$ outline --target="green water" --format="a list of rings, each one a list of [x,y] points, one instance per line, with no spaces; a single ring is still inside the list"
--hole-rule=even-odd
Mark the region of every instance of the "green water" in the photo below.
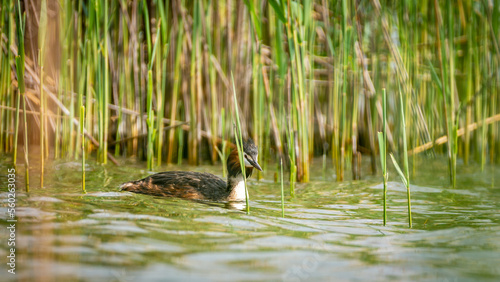
[[[416,175],[412,176],[413,229],[407,229],[406,191],[392,170],[388,187],[388,226],[382,226],[382,186],[380,176],[364,176],[362,181],[336,183],[333,168],[323,174],[319,160],[312,167],[312,182],[298,185],[295,198],[286,197],[286,218],[281,218],[280,185],[273,182],[274,171],[267,170],[263,180],[257,181],[254,176],[249,182],[251,213],[247,214],[223,203],[206,203],[117,192],[120,183],[145,176],[144,164],[123,161],[122,166],[87,164],[87,195],[82,195],[80,189],[80,164],[76,162],[54,162],[48,165],[44,189],[38,189],[39,177],[32,171],[32,188],[29,194],[24,193],[23,167],[18,172],[16,250],[16,276],[9,274],[5,262],[8,250],[6,174],[8,157],[0,161],[1,207],[2,228],[0,234],[1,279],[32,281],[37,278],[46,281],[126,281],[199,280],[238,281],[245,280],[326,281],[378,281],[395,280],[456,281],[499,281],[500,274],[500,167],[487,167],[483,173],[475,166],[458,166],[457,189],[448,188],[446,159],[441,159],[418,164]],[[192,167],[182,166],[174,169],[204,171],[222,175],[221,168],[209,166]]]

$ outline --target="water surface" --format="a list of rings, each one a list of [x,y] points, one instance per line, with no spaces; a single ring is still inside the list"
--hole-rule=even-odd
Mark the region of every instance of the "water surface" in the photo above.
[[[18,170],[16,255],[17,259],[16,276],[8,276],[5,262],[0,267],[3,277],[21,281],[37,279],[67,281],[141,281],[156,280],[221,281],[276,280],[296,281],[321,280],[340,281],[433,280],[450,281],[500,281],[500,193],[499,184],[500,168],[491,166],[482,171],[475,166],[458,167],[457,187],[453,189],[448,186],[446,159],[438,159],[417,165],[416,174],[412,176],[412,195],[413,229],[408,229],[406,191],[392,171],[388,188],[388,226],[382,226],[382,177],[365,175],[361,181],[336,182],[333,169],[322,172],[320,162],[313,164],[311,183],[297,185],[295,198],[286,197],[286,217],[281,218],[280,185],[275,182],[271,164],[259,182],[254,176],[249,182],[251,213],[247,214],[224,203],[207,203],[118,192],[118,184],[148,175],[143,165],[124,160],[121,166],[87,164],[87,195],[82,195],[80,185],[80,163],[57,160],[49,165],[43,190],[39,188],[38,176],[33,172],[31,193],[24,193],[23,167]],[[1,207],[2,224],[6,227],[6,178],[8,157],[0,161]],[[221,168],[210,166],[191,167],[183,166],[163,169],[206,171],[222,176]],[[0,257],[7,257],[7,229],[1,228]]]

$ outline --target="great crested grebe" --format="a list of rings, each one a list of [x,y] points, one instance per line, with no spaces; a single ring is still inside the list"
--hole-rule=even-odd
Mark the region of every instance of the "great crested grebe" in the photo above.
[[[228,179],[227,183],[221,178],[209,173],[205,173],[185,171],[169,171],[158,173],[136,181],[126,182],[120,186],[121,190],[156,196],[174,197],[192,199],[219,201],[244,201],[246,196],[245,192],[244,181],[237,149],[235,148],[231,152],[227,160]],[[263,171],[257,161],[258,152],[257,148],[252,139],[248,139],[243,145],[246,178],[250,177],[254,168]]]

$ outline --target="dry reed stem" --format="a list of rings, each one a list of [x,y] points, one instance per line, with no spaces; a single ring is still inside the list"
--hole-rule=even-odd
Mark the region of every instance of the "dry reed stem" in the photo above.
[[[429,149],[430,149],[436,145],[441,145],[448,142],[448,136],[443,136],[438,138],[433,142],[429,142],[425,144],[408,151],[408,155],[412,156],[411,155],[420,153]],[[496,122],[500,121],[500,114],[497,114],[497,115],[484,119],[484,123],[481,121],[474,123],[468,125],[467,128],[468,131],[472,131],[484,125],[488,125]],[[457,136],[462,136],[465,132],[465,128],[462,128],[457,131]]]

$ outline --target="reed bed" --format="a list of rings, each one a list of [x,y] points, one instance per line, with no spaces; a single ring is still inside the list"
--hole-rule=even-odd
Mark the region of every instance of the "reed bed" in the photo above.
[[[416,153],[426,151],[426,155],[445,154],[449,159],[450,185],[456,184],[457,158],[481,165],[500,162],[500,142],[498,116],[500,73],[500,7],[495,1],[381,1],[257,0],[147,1],[101,0],[17,1],[2,0],[0,12],[0,153],[17,153],[17,132],[27,139],[23,147],[40,145],[41,172],[46,161],[56,158],[81,158],[83,151],[105,165],[108,160],[118,164],[116,157],[134,157],[146,161],[150,171],[163,164],[175,164],[186,160],[194,166],[202,162],[217,163],[226,157],[226,144],[233,136],[233,112],[238,104],[243,138],[251,137],[259,147],[259,161],[267,171],[273,167],[279,174],[281,158],[289,174],[290,192],[293,196],[295,182],[309,182],[311,159],[317,156],[330,156],[335,179],[341,181],[350,177],[346,172],[358,163],[362,153],[371,159],[371,171],[353,173],[353,179],[376,172],[377,131],[386,130],[387,151],[401,157],[408,150],[414,161]],[[387,89],[387,127],[383,129],[382,88]],[[78,138],[79,121],[84,121],[86,139]],[[403,133],[400,115],[403,111],[408,132]],[[25,54],[24,73],[16,58]],[[445,147],[432,142],[444,138]],[[83,105],[87,111],[85,117],[78,111]],[[405,103],[397,103],[400,90]],[[26,27],[19,28],[26,14]],[[27,107],[20,109],[20,98]],[[234,73],[234,96],[231,80]]]

